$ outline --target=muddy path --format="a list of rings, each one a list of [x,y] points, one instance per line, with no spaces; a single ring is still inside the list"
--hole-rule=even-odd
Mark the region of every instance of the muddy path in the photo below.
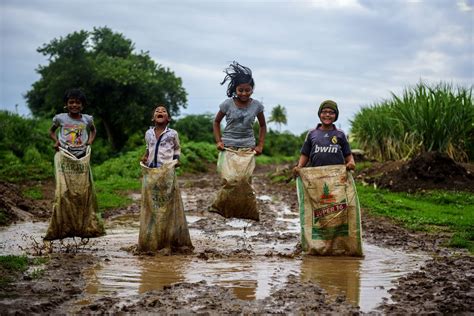
[[[219,184],[216,173],[180,176],[179,180],[194,251],[191,255],[179,255],[162,252],[152,256],[137,255],[135,251],[138,238],[140,192],[129,193],[136,201],[127,208],[110,211],[105,214],[107,235],[82,244],[77,240],[68,240],[56,245],[40,277],[36,278],[22,276],[8,287],[0,287],[0,310],[2,314],[127,313],[206,313],[210,314],[271,313],[398,314],[414,313],[467,314],[474,312],[473,299],[474,263],[473,256],[440,247],[444,236],[433,236],[406,231],[386,220],[370,217],[363,212],[364,258],[338,258],[305,256],[299,249],[299,221],[294,183],[270,183],[268,175],[269,169],[256,169],[254,181],[261,221],[226,219],[208,210]],[[46,231],[47,223],[42,220],[36,222],[24,221],[0,230],[0,250],[6,254],[33,253],[43,251],[37,242]]]

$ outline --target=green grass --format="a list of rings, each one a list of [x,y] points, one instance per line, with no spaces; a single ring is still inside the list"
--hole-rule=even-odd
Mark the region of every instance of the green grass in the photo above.
[[[6,256],[0,256],[0,287],[4,287],[14,281],[14,276],[27,270],[28,268],[28,257],[24,256],[18,256],[8,255]]]
[[[371,187],[359,185],[357,187],[361,207],[365,208],[369,213],[394,219],[405,227],[411,230],[431,233],[444,232],[453,234],[447,246],[463,248],[467,248],[470,252],[474,252],[474,195],[463,192],[456,192],[436,191],[412,194],[406,193],[396,193],[385,190],[375,189]]]
[[[125,178],[114,175],[104,180],[99,180],[95,181],[95,186],[97,195],[99,210],[102,212],[107,209],[117,208],[126,206],[132,203],[132,199],[130,197],[126,196],[126,192],[132,190],[139,190],[141,187],[141,182],[139,178]]]
[[[35,200],[38,200],[43,198],[43,194],[41,188],[42,187],[31,187],[23,191],[23,195],[28,198]]]
[[[41,257],[29,258],[25,255],[20,256],[10,255],[0,256],[0,287],[4,287],[14,281],[16,275],[20,273],[25,273],[30,266],[34,266],[41,265],[46,263],[50,260],[45,257]],[[45,270],[37,268],[35,269],[29,274],[32,279],[36,279],[40,278],[43,274]]]
[[[2,268],[12,272],[17,271],[22,272],[27,270],[28,266],[28,257],[26,256],[20,256],[9,255],[5,256],[0,256],[0,265]]]

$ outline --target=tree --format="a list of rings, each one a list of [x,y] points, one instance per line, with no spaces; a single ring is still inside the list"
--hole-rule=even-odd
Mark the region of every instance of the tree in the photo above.
[[[269,123],[272,122],[276,123],[278,126],[279,132],[281,128],[282,123],[284,125],[288,124],[287,123],[286,111],[285,107],[278,104],[277,106],[272,109],[270,118],[268,121]]]
[[[173,124],[173,128],[177,130],[180,134],[180,138],[184,138],[184,137],[188,140],[198,142],[208,142],[213,144],[215,142],[213,134],[213,124],[214,116],[211,114],[203,114],[195,115],[191,114],[183,117],[178,120]]]
[[[179,115],[181,107],[186,108],[187,97],[181,79],[170,70],[154,62],[147,52],[134,53],[134,46],[131,40],[127,39],[120,33],[114,33],[109,27],[101,27],[89,32],[82,30],[51,41],[37,50],[47,57],[50,64],[37,68],[40,78],[25,95],[29,108],[34,116],[43,117],[51,117],[55,114],[63,111],[63,94],[68,88],[81,87],[86,94],[90,105],[83,111],[94,116],[98,130],[98,136],[107,139],[115,150],[121,150],[130,135],[149,126],[153,109],[158,104],[164,104],[172,116]]]

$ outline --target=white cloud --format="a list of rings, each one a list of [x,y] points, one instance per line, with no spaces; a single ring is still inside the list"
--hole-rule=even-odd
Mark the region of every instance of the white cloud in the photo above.
[[[349,10],[365,10],[365,8],[356,0],[310,0],[308,1],[311,7],[328,10],[342,10],[340,9]]]
[[[458,6],[460,10],[465,12],[469,12],[473,10],[473,4],[472,0],[458,0],[457,3]]]
[[[2,109],[12,109],[18,103],[20,111],[27,112],[23,95],[39,77],[34,71],[39,64],[46,65],[48,60],[35,50],[51,40],[81,30],[91,31],[93,27],[108,26],[133,41],[137,51],[147,51],[156,62],[170,69],[183,80],[183,85],[188,94],[188,109],[183,109],[182,114],[210,112],[215,114],[219,104],[226,96],[226,87],[219,84],[224,76],[223,69],[235,59],[253,70],[256,82],[255,98],[263,99],[268,116],[271,108],[278,104],[286,106],[288,114],[288,125],[282,128],[299,134],[317,123],[316,108],[322,100],[330,98],[337,101],[341,109],[339,123],[344,130],[350,129],[348,121],[359,108],[390,97],[390,91],[401,92],[405,86],[416,84],[420,79],[435,82],[442,80],[463,84],[474,83],[472,0],[457,1],[361,0],[275,0],[263,1],[247,0],[238,2],[210,0],[195,1],[187,0],[137,0],[132,3],[127,0],[105,1],[77,0],[73,1],[51,0],[0,0],[0,104]]]

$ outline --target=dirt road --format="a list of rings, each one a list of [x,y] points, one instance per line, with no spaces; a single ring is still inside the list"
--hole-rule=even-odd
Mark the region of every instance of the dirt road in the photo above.
[[[31,273],[20,276],[17,282],[0,289],[0,310],[2,314],[118,313],[206,313],[210,314],[269,313],[402,314],[410,313],[469,314],[474,312],[474,258],[465,253],[458,253],[441,247],[442,237],[411,233],[387,221],[369,217],[363,211],[363,226],[365,258],[325,258],[305,256],[299,250],[299,222],[294,184],[276,184],[269,181],[267,170],[257,169],[254,179],[260,213],[260,221],[226,219],[208,210],[219,184],[215,174],[180,176],[180,185],[194,249],[191,255],[174,255],[164,252],[151,256],[135,255],[135,250],[138,236],[139,192],[130,193],[137,201],[125,209],[105,213],[107,236],[92,240],[86,245],[77,244],[72,241],[57,245],[49,263],[40,269],[44,271],[32,279]],[[4,253],[38,252],[38,246],[32,241],[40,240],[47,226],[45,220],[21,222],[0,231],[0,250]]]

